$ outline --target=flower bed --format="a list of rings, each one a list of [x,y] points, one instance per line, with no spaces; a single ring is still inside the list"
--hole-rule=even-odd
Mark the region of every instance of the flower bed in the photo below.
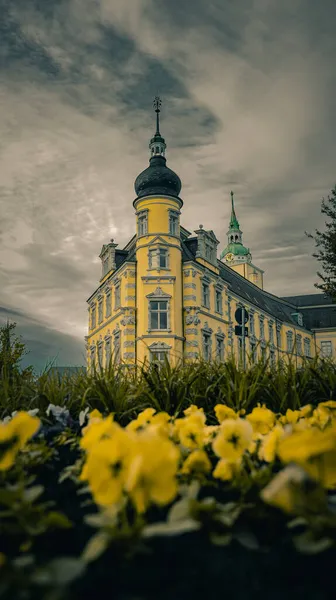
[[[277,414],[264,406],[257,405],[249,413],[218,403],[207,417],[202,409],[193,404],[176,417],[149,407],[122,427],[112,414],[103,416],[97,409],[82,411],[78,421],[72,420],[67,409],[50,405],[48,411],[49,424],[35,412],[20,411],[4,420],[0,426],[0,598],[88,599],[107,590],[109,597],[126,600],[215,597],[220,593],[236,598],[313,598],[317,600],[332,597],[333,571],[336,555],[336,402],[332,400]]]

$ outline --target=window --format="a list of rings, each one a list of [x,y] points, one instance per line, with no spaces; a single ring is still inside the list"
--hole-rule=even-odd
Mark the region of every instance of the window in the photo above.
[[[120,349],[121,351],[120,344],[120,333],[118,333],[114,335],[114,357],[115,363],[119,363],[120,361]]]
[[[210,308],[210,302],[209,285],[206,283],[202,283],[202,303],[204,307]]]
[[[98,306],[98,323],[100,324],[103,320],[103,302],[104,301],[100,300]]]
[[[224,341],[222,338],[216,337],[216,359],[220,361],[223,361],[224,359]]]
[[[162,268],[167,268],[168,266],[168,250],[163,248],[160,248],[159,251],[159,267]]]
[[[274,336],[273,323],[271,320],[269,323],[269,340],[272,345],[274,342]]]
[[[250,344],[250,355],[251,355],[250,359],[252,363],[255,363],[257,359],[256,350],[256,344],[252,342]]]
[[[203,351],[204,359],[206,360],[210,360],[211,354],[211,338],[210,334],[204,333],[203,336]]]
[[[105,303],[106,311],[106,317],[109,317],[111,314],[111,292],[109,289],[106,293]]]
[[[150,318],[150,330],[164,330],[168,329],[168,301],[164,300],[159,300],[157,301],[151,300],[149,304]]]
[[[299,326],[303,326],[303,318],[301,313],[298,313],[298,324]]]
[[[154,362],[159,364],[161,365],[165,363],[166,357],[168,360],[168,352],[165,350],[151,350],[150,353],[150,362]]]
[[[262,361],[265,361],[266,359],[266,349],[267,348],[263,347],[261,349],[261,357]]]
[[[311,347],[311,342],[309,338],[305,338],[304,341],[304,353],[306,357],[310,357],[311,355],[311,350],[310,345]]]
[[[90,370],[92,375],[94,372],[95,359],[96,355],[96,351],[95,346],[92,346],[90,350]]]
[[[178,214],[171,212],[169,215],[169,233],[172,235],[178,235]]]
[[[222,295],[221,291],[217,290],[215,290],[215,307],[216,312],[222,314]]]
[[[149,269],[157,267],[156,266],[156,255],[157,253],[156,249],[150,249],[148,253],[148,263]]]
[[[281,348],[281,327],[279,327],[277,326],[276,330],[277,346],[279,348]]]
[[[98,345],[98,364],[100,368],[103,366],[103,344],[101,341]]]
[[[117,283],[115,287],[115,309],[116,309],[120,307],[121,300],[120,293],[120,283]]]
[[[287,345],[287,352],[292,352],[293,350],[293,334],[291,331],[287,331],[286,333]]]
[[[259,319],[260,329],[260,338],[263,339],[264,339],[265,335],[264,334],[264,320],[261,316]]]
[[[270,361],[272,366],[275,366],[276,361],[275,354],[274,350],[271,350],[270,353]]]
[[[330,341],[321,341],[321,352],[323,356],[327,357],[331,357],[332,355],[332,342]]]
[[[296,337],[296,350],[297,354],[302,355],[302,336],[299,334],[297,334]]]
[[[91,310],[91,327],[93,330],[96,326],[96,306],[93,306]]]
[[[254,312],[252,311],[250,311],[249,315],[249,319],[250,335],[255,335],[255,329]]]
[[[138,215],[138,236],[145,235],[148,233],[148,216],[147,212],[143,212]]]
[[[107,339],[105,345],[105,360],[106,368],[108,368],[110,362],[111,356],[111,339]]]

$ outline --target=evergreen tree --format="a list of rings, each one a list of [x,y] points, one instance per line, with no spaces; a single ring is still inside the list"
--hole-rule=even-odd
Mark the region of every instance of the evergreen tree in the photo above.
[[[329,217],[330,221],[325,223],[326,227],[326,232],[321,232],[315,229],[315,236],[306,232],[305,233],[308,237],[314,239],[316,248],[319,250],[311,255],[318,260],[322,264],[323,273],[317,272],[318,277],[322,280],[322,283],[315,283],[314,286],[318,289],[331,296],[333,300],[336,300],[336,185],[331,191],[331,196],[328,196],[328,200],[322,199],[321,212]]]
[[[16,326],[16,322],[10,323],[7,321],[6,325],[0,327],[0,380],[7,380],[11,386],[18,375],[24,379],[30,379],[32,375],[33,367],[30,366],[23,370],[20,369],[20,363],[23,356],[29,352],[25,349],[25,344],[21,342],[17,336],[12,338],[12,334]]]

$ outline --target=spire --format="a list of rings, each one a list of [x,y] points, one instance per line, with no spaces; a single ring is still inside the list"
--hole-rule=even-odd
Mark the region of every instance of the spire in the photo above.
[[[159,125],[159,117],[160,109],[162,102],[159,96],[155,96],[153,103],[153,105],[157,114],[156,127],[156,131],[155,135],[158,136],[156,135],[160,136]]]
[[[235,211],[234,204],[234,195],[233,191],[230,192],[231,198],[231,216],[230,220],[229,229],[227,233],[228,239],[228,243],[226,247],[223,251],[220,256],[221,260],[223,259],[226,263],[226,255],[231,264],[236,264],[231,262],[232,261],[238,261],[238,263],[242,261],[251,262],[252,257],[248,248],[243,245],[242,232],[239,225]]]
[[[230,192],[231,198],[231,210],[230,229],[235,229],[239,230],[239,223],[236,216],[235,212],[234,203],[234,192],[232,191]]]
[[[153,137],[151,138],[149,146],[150,152],[150,159],[160,156],[163,157],[165,156],[165,152],[166,146],[164,138],[160,135],[160,124],[159,119],[160,109],[162,102],[159,96],[155,96],[153,103],[154,108],[156,113],[156,131]]]

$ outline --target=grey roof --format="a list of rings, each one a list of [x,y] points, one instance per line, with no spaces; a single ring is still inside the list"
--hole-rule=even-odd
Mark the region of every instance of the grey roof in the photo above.
[[[336,327],[336,306],[331,297],[322,293],[317,294],[300,295],[283,298],[288,299],[294,304],[295,304],[302,314],[305,323],[309,328],[314,329],[329,328]]]
[[[220,261],[218,259],[219,274],[223,281],[227,283],[230,290],[238,295],[244,300],[259,308],[272,316],[279,321],[295,324],[297,327],[297,322],[292,314],[296,312],[296,306],[281,299],[263,290]],[[197,248],[197,237],[182,241],[182,261],[184,262],[192,260],[195,261],[195,256]]]
[[[333,301],[331,297],[323,293],[316,293],[318,294],[296,295],[297,296],[280,297],[284,300],[290,302],[298,307],[313,306],[319,306],[324,305],[333,304]]]

